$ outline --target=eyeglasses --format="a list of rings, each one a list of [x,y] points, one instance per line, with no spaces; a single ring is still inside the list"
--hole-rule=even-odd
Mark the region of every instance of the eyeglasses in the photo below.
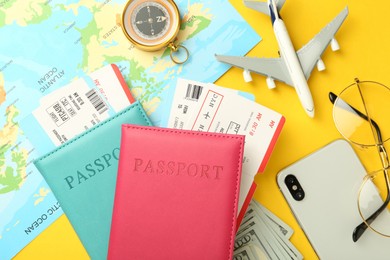
[[[378,152],[380,160],[379,170],[372,171],[365,176],[358,192],[358,211],[363,221],[353,231],[352,239],[355,242],[361,237],[368,228],[376,233],[386,237],[390,237],[390,211],[389,213],[390,199],[389,160],[385,145],[390,138],[390,89],[383,84],[373,81],[360,81],[356,78],[354,83],[345,88],[338,96],[331,92],[329,95],[330,101],[334,104],[333,111],[333,117],[336,127],[343,137],[354,144],[364,148],[374,147]]]

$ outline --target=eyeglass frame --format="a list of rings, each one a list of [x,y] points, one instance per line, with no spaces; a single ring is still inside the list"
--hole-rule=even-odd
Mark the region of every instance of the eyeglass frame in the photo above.
[[[367,229],[367,227],[376,233],[386,237],[390,237],[390,235],[384,234],[372,228],[370,224],[386,209],[390,202],[390,186],[389,175],[387,171],[389,168],[389,163],[390,165],[388,154],[384,145],[381,132],[378,124],[370,117],[365,105],[364,106],[367,116],[343,100],[356,114],[365,120],[369,122],[373,134],[376,133],[375,144],[379,153],[381,160],[382,165],[382,169],[373,173],[368,174],[364,177],[363,182],[359,190],[358,197],[358,210],[363,222],[356,227],[353,231],[352,236],[353,241],[357,242]],[[387,194],[386,198],[383,204],[376,210],[366,219],[363,215],[359,206],[360,200],[360,195],[362,191],[362,188],[367,181],[375,178],[380,171],[383,171],[384,176],[386,184]],[[358,78],[355,78],[355,83],[347,87],[357,84],[363,103],[365,103],[362,95],[359,83],[369,82],[376,83],[380,85],[385,86],[377,82],[369,81],[365,81],[361,82]],[[342,99],[332,92],[329,93],[329,98],[332,104],[335,105],[337,99]]]

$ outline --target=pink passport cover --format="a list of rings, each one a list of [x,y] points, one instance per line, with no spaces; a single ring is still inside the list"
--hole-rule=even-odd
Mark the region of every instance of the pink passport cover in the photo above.
[[[108,259],[232,259],[236,226],[237,208],[244,142],[244,136],[221,134],[129,125],[123,125],[117,182],[108,254]]]

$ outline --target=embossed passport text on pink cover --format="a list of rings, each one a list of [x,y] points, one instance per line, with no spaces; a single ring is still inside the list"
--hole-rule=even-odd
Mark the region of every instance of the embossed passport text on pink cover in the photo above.
[[[220,259],[227,260],[232,259],[236,226],[237,207],[244,141],[244,136],[221,134],[129,125],[123,125],[117,182],[112,223],[110,237],[108,259]]]

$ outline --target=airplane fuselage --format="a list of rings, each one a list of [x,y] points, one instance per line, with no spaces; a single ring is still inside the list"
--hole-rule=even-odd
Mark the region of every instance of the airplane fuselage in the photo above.
[[[285,25],[282,19],[276,17],[273,23],[273,27],[277,42],[278,42],[281,57],[282,57],[285,63],[297,94],[302,105],[306,112],[310,117],[314,117],[314,104],[312,96],[308,86],[307,81],[296,53]]]

